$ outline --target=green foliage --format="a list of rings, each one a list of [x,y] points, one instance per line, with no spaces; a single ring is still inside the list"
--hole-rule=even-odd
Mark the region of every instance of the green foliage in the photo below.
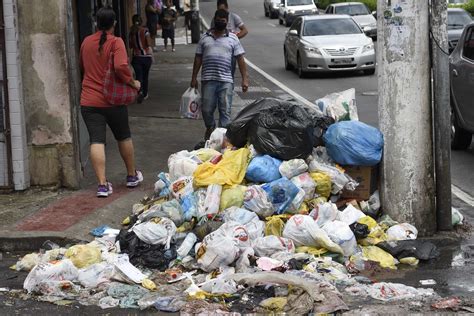
[[[458,8],[462,8],[464,9],[472,15],[474,16],[474,0],[471,0],[465,4],[461,5],[462,6],[450,5],[450,7]]]
[[[347,2],[351,2],[347,0],[318,0],[320,1],[315,1],[317,4],[318,8],[322,9],[326,9],[326,7],[330,4],[334,3]],[[356,0],[357,2],[361,2],[366,4],[368,8],[372,11],[375,11],[376,9],[377,0]]]

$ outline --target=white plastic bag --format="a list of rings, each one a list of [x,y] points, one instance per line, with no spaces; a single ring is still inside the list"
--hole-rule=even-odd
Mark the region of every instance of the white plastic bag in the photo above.
[[[94,264],[86,268],[79,270],[78,278],[77,279],[80,284],[86,288],[96,288],[98,285],[109,282],[114,274],[114,266],[105,262]]]
[[[275,210],[273,205],[270,200],[266,192],[260,187],[262,186],[254,185],[248,187],[245,193],[244,198],[244,208],[251,211],[255,212],[261,219],[265,219],[273,214]]]
[[[387,240],[389,241],[406,240],[414,240],[416,239],[418,234],[418,230],[412,225],[407,223],[403,223],[401,224],[395,225],[389,228],[386,233],[387,233]]]
[[[336,205],[330,202],[326,202],[328,203],[319,204],[316,208],[311,211],[310,215],[316,222],[316,223],[319,227],[323,227],[327,222],[331,222],[335,220],[338,216],[339,212]]]
[[[303,173],[299,175],[292,178],[291,179],[291,180],[298,188],[303,189],[305,193],[304,198],[305,201],[311,200],[314,196],[315,192],[316,184],[315,182],[308,173]]]
[[[172,195],[174,196],[174,198],[178,199],[194,192],[193,183],[193,177],[182,177],[172,183],[170,187]]]
[[[196,193],[194,193],[198,211],[197,217],[200,218],[206,215],[206,204],[205,204],[207,193],[207,189],[205,188],[199,188],[199,189],[194,192]]]
[[[322,172],[328,174],[331,178],[332,185],[332,189],[331,194],[338,194],[341,190],[345,189],[350,191],[354,191],[358,185],[358,183],[348,175],[336,167],[319,161],[316,159],[310,159],[309,162],[309,172]]]
[[[201,105],[201,96],[198,89],[190,88],[186,90],[182,96],[181,101],[180,112],[182,118],[195,119],[199,119],[200,115]]]
[[[207,215],[217,214],[219,211],[221,197],[222,191],[222,186],[218,184],[210,184],[207,189],[206,196],[204,204],[204,214]]]
[[[171,181],[175,181],[182,177],[191,177],[196,169],[199,163],[201,163],[200,159],[196,156],[187,151],[180,151],[180,152],[173,154],[168,158],[168,162],[169,174]]]
[[[343,251],[343,256],[350,256],[357,251],[357,242],[355,237],[353,233],[348,224],[335,220],[337,221],[327,222],[322,228],[328,235],[330,239],[341,247]]]
[[[132,229],[135,233],[139,239],[148,244],[155,245],[165,245],[166,249],[170,249],[171,238],[175,235],[177,228],[173,221],[167,218],[155,218],[147,222],[136,225]]]
[[[54,261],[46,263],[41,263],[35,266],[30,272],[26,278],[23,285],[24,289],[29,293],[35,290],[36,286],[42,282],[49,281],[75,281],[79,274],[79,272],[70,259],[66,259],[59,261]]]
[[[181,206],[177,200],[172,200],[161,204],[153,205],[150,209],[144,212],[137,217],[140,222],[146,222],[153,218],[159,217],[161,218],[163,217],[171,219],[175,224],[176,226],[180,226],[184,222],[183,213]]]
[[[252,245],[254,249],[256,255],[262,257],[268,257],[278,252],[282,252],[295,253],[295,247],[293,241],[289,239],[271,235],[269,236],[261,237],[253,241]]]
[[[297,214],[299,211],[300,206],[301,206],[305,199],[305,196],[306,194],[304,190],[300,188],[297,194],[286,211],[286,213],[295,214]]]
[[[215,150],[220,152],[224,147],[225,149],[225,142],[227,129],[223,128],[216,128],[211,134],[209,139],[210,140],[206,141],[205,148],[211,148]]]
[[[308,166],[304,160],[302,159],[291,159],[293,160],[285,161],[280,165],[279,170],[282,176],[287,178],[290,179],[301,174],[306,172],[308,170]]]
[[[355,93],[355,89],[353,88],[343,91],[330,94],[322,98],[315,101],[316,104],[323,113],[324,114],[335,119],[336,122],[340,121],[355,120],[359,121],[357,110]]]
[[[331,241],[329,237],[325,231],[321,229],[311,217],[307,215],[295,215],[290,218],[286,224],[283,233],[283,237],[290,239],[294,242],[295,246],[302,246],[323,247],[333,252],[340,253],[344,253],[340,246]]]
[[[236,222],[226,222],[219,229],[209,234],[204,238],[202,243],[197,244],[195,248],[197,262],[200,268],[208,273],[218,268],[227,266],[235,261],[239,257],[241,250],[250,247],[249,235],[244,226]]]
[[[244,226],[248,233],[250,240],[254,240],[258,238],[263,236],[264,234],[265,223],[259,219],[256,213],[249,211],[245,209],[235,207],[231,207],[226,210],[223,214],[223,218],[224,222],[236,222]]]
[[[339,212],[338,217],[339,220],[346,223],[346,224],[351,225],[356,222],[361,218],[365,217],[366,215],[361,211],[357,209],[353,206],[353,205],[349,204],[348,205],[342,212]]]

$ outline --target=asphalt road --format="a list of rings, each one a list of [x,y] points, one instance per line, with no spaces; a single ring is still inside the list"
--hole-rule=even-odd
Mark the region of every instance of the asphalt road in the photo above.
[[[269,19],[264,16],[263,0],[230,0],[229,4],[232,11],[240,15],[249,30],[249,34],[242,40],[246,53],[246,57],[253,63],[270,75],[308,100],[313,101],[330,93],[352,88],[356,88],[356,96],[360,120],[374,126],[378,126],[377,99],[377,74],[370,76],[366,76],[361,73],[352,73],[321,75],[313,75],[308,78],[300,79],[295,72],[285,70],[283,59],[283,45],[285,34],[289,29],[278,24],[278,19]],[[474,196],[474,145],[469,150],[452,152],[452,183],[470,196]],[[200,9],[204,18],[209,21],[215,11],[215,0],[201,0]]]

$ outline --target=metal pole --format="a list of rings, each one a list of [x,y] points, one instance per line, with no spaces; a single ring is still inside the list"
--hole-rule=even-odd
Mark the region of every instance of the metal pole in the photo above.
[[[378,40],[377,45],[379,100],[379,118],[380,126],[385,138],[384,154],[382,166],[380,191],[384,213],[398,221],[411,223],[417,227],[421,236],[433,234],[436,230],[435,195],[432,131],[432,119],[429,51],[429,12],[428,1],[384,0],[378,0]]]
[[[436,178],[436,203],[437,225],[438,230],[452,230],[452,217],[451,176],[450,161],[451,157],[450,142],[451,117],[450,98],[449,61],[447,53],[449,49],[448,45],[447,26],[447,2],[444,0],[431,0],[431,15],[430,19],[431,39],[433,88],[434,142],[435,172]]]

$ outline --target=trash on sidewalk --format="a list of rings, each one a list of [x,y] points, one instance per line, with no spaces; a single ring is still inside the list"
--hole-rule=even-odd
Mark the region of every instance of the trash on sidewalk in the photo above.
[[[359,119],[358,116],[357,110],[355,93],[355,89],[349,89],[344,91],[340,92],[333,93],[328,95],[323,98],[316,100],[315,103],[323,113],[323,114],[333,118],[336,122],[343,121],[353,120],[357,121]]]
[[[453,207],[452,210],[452,224],[453,226],[462,225],[464,220],[464,217],[461,212],[457,209]]]
[[[435,294],[432,289],[416,289],[399,284],[379,283],[357,273],[382,271],[392,274],[399,264],[417,265],[419,261],[434,259],[440,254],[433,244],[417,240],[417,229],[408,223],[398,223],[384,215],[374,175],[383,144],[380,132],[353,121],[333,123],[337,121],[357,118],[353,92],[349,91],[322,102],[326,116],[295,103],[276,99],[260,99],[242,110],[226,129],[216,128],[204,148],[172,154],[168,160],[168,172],[159,172],[152,194],[134,205],[121,230],[105,225],[96,228],[90,233],[96,238],[91,243],[74,245],[64,248],[51,244],[37,253],[29,254],[18,261],[14,268],[30,272],[23,286],[30,294],[51,302],[68,299],[103,308],[152,308],[165,312],[179,312],[185,315],[202,311],[206,313],[262,313],[313,314],[342,312],[348,310],[341,292],[386,301],[405,299],[420,300]],[[338,126],[356,126],[354,135],[343,134],[346,143],[332,142],[333,149],[327,150],[322,141]],[[338,166],[338,156],[360,165]]]
[[[459,310],[460,304],[462,303],[461,299],[460,299],[456,297],[452,297],[450,298],[445,298],[438,301],[432,304],[431,306],[436,309],[451,309],[451,310],[455,311]]]

